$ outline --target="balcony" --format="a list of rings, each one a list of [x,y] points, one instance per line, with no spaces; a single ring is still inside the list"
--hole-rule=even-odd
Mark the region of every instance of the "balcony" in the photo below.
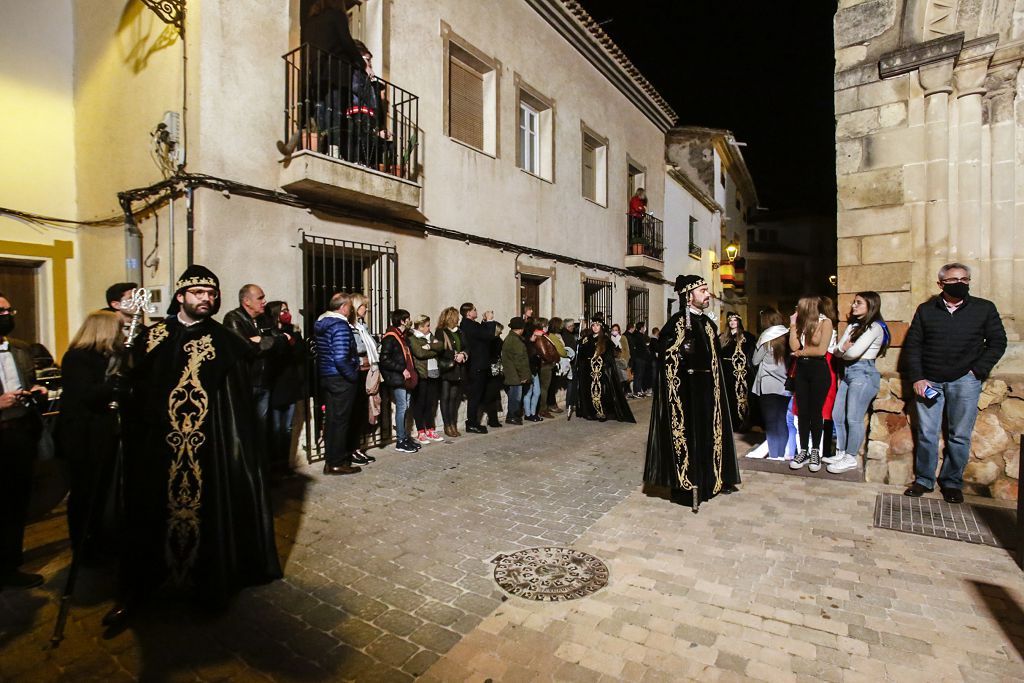
[[[627,216],[628,226],[628,233],[627,250],[625,258],[625,267],[636,272],[660,272],[664,271],[663,255],[664,249],[663,232],[663,221],[650,214],[646,214],[642,217]]]
[[[370,78],[341,58],[305,44],[283,56],[285,63],[285,141],[291,151],[281,171],[280,186],[289,192],[321,200],[402,215],[417,212],[421,198],[419,156],[418,97],[382,79]]]
[[[689,256],[698,260],[701,260],[702,256],[702,248],[698,245],[692,242],[689,242]]]

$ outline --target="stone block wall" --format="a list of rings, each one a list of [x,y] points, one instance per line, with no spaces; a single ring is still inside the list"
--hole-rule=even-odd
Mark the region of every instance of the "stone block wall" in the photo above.
[[[1002,379],[989,379],[984,384],[978,407],[979,413],[972,441],[970,460],[964,472],[965,493],[1015,501],[1018,494],[1018,473],[1021,435],[1024,430],[1024,375]],[[912,388],[897,375],[890,375],[882,378],[880,389],[869,411],[865,458],[865,474],[868,481],[898,485],[908,484],[914,477],[914,436],[912,424]],[[943,444],[940,440],[939,466],[941,467]]]
[[[936,273],[942,264],[959,261],[972,267],[972,294],[995,301],[1011,343],[985,386],[967,478],[972,491],[1005,499],[1017,496],[1016,466],[1024,406],[1024,320],[1024,126],[1024,20],[1018,0],[839,0],[835,23],[835,90],[839,310],[844,317],[855,292],[868,289],[881,293],[883,313],[893,334],[892,351],[878,363],[885,379],[871,415],[866,470],[868,480],[904,484],[912,478],[913,441],[903,400],[905,388],[897,374],[900,348],[916,307],[938,293]]]

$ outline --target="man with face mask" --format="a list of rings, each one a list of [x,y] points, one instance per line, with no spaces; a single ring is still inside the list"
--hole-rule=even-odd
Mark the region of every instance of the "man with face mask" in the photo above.
[[[675,286],[684,308],[665,323],[655,349],[655,388],[643,481],[652,486],[670,488],[673,502],[691,507],[694,513],[698,512],[700,504],[718,495],[735,492],[740,479],[731,426],[725,373],[716,325],[705,313],[712,299],[707,282],[697,274],[677,277]]]
[[[33,472],[42,425],[39,412],[33,408],[34,397],[46,395],[46,389],[35,384],[35,370],[27,345],[7,337],[14,330],[16,311],[4,294],[0,292],[0,466],[0,590],[7,588],[27,589],[42,585],[42,575],[20,572],[24,531],[29,506]]]
[[[963,472],[969,459],[972,433],[978,412],[978,401],[984,381],[1005,351],[1007,340],[1003,325],[993,302],[969,295],[971,276],[969,267],[960,263],[949,263],[938,271],[938,284],[942,291],[940,295],[918,307],[905,339],[902,355],[908,379],[913,383],[917,409],[915,464],[915,481],[904,491],[907,496],[918,497],[934,489],[938,452],[938,442],[944,415],[949,423],[946,452],[938,480],[944,499],[950,503],[962,503]]]

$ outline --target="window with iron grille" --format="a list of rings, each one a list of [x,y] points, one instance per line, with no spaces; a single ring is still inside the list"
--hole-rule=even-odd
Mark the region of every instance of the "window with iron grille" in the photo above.
[[[587,278],[583,282],[583,306],[584,316],[587,321],[592,320],[595,314],[599,313],[603,314],[605,322],[610,325],[612,321],[612,297],[613,291],[612,284],[606,281]]]
[[[697,259],[700,259],[702,255],[702,249],[696,242],[696,234],[697,218],[690,216],[689,219],[689,255]]]
[[[632,286],[627,289],[627,325],[648,321],[649,317],[650,307],[649,290],[646,288]]]
[[[389,312],[398,307],[397,250],[393,247],[303,234],[302,248],[303,260],[303,305],[302,312],[307,343],[310,349],[307,371],[308,386],[314,399],[312,416],[306,411],[306,451],[309,462],[322,459],[324,450],[323,437],[324,414],[320,397],[319,374],[316,369],[314,327],[315,321],[325,311],[332,296],[337,292],[362,293],[369,301],[365,322],[371,334],[378,338],[387,330]],[[379,421],[381,428],[367,438],[367,446],[386,443],[390,436],[390,415],[386,412]],[[384,408],[390,409],[388,402],[384,401]]]

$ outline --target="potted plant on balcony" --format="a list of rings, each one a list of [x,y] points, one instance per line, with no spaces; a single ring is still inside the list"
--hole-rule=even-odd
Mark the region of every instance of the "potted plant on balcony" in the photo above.
[[[630,253],[633,255],[644,255],[645,245],[641,238],[635,238],[631,245],[631,249]]]
[[[311,119],[307,128],[303,130],[300,139],[302,148],[315,152],[320,152],[320,143],[321,133],[315,120]]]

